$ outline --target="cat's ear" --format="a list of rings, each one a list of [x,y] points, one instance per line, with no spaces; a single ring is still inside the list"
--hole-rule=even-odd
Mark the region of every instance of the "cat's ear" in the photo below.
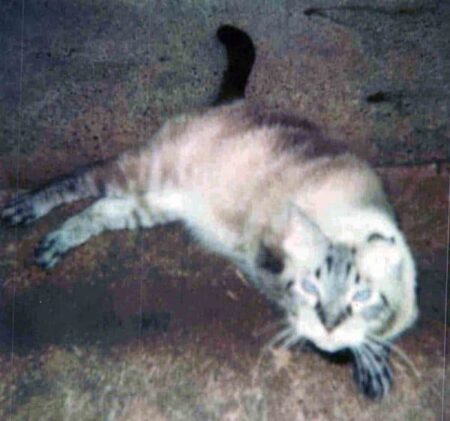
[[[297,261],[301,261],[306,265],[311,265],[321,261],[324,257],[330,244],[329,240],[316,223],[306,216],[306,214],[297,206],[293,202],[289,202],[284,212],[284,229],[285,235],[283,243],[284,250],[290,255],[295,257]]]
[[[282,254],[279,250],[270,247],[261,242],[257,253],[256,260],[256,266],[261,269],[266,271],[272,274],[277,275],[283,272],[284,266],[284,260]]]
[[[291,202],[289,202],[285,211],[286,212],[285,216],[288,229],[296,233],[296,238],[304,245],[311,247],[323,244],[327,244],[328,246],[329,241],[316,223],[306,216],[306,215],[298,206]]]
[[[394,237],[390,237],[377,232],[370,234],[367,238],[366,245],[361,257],[361,262],[362,270],[364,270],[371,274],[374,278],[385,279],[389,278],[394,279],[399,277],[401,268],[402,258],[401,250],[397,244]]]

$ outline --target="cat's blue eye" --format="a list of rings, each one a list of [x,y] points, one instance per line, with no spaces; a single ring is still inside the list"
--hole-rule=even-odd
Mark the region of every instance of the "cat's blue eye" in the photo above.
[[[310,294],[313,294],[318,295],[319,293],[317,286],[311,281],[307,279],[303,279],[302,283],[302,287],[304,291]]]
[[[356,292],[353,296],[353,301],[361,303],[366,301],[370,298],[371,294],[371,291],[368,289],[364,289],[366,290],[360,290]]]

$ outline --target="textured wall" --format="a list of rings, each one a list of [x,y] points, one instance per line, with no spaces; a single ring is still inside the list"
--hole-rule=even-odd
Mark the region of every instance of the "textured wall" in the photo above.
[[[58,165],[69,151],[74,164],[91,160],[145,140],[153,128],[166,117],[182,110],[211,103],[217,91],[224,66],[224,53],[213,34],[220,23],[231,23],[246,29],[257,45],[257,61],[248,89],[248,98],[281,106],[303,114],[320,123],[331,135],[353,142],[363,154],[385,163],[439,161],[450,159],[449,108],[450,7],[431,1],[360,1],[353,7],[351,2],[321,1],[314,5],[309,1],[194,1],[24,1],[24,21],[22,26],[20,2],[3,2],[1,50],[3,54],[0,119],[0,162],[6,168],[0,182],[5,187],[14,177],[14,148],[20,138],[23,155],[21,176],[24,183],[31,184],[59,172]],[[49,147],[53,150],[51,175],[24,166],[46,158]]]

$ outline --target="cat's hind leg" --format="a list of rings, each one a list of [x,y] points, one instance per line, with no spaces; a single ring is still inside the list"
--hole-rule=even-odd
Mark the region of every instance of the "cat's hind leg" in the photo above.
[[[75,174],[57,179],[38,189],[24,194],[18,195],[6,204],[0,212],[0,216],[3,221],[10,225],[28,224],[45,215],[55,208],[63,204],[72,202],[86,198],[100,196],[102,192],[100,186],[91,176],[89,169],[80,169]]]
[[[43,237],[35,251],[35,256],[37,264],[46,269],[54,266],[69,250],[86,242],[92,237],[97,235],[106,230],[134,229],[140,227],[151,227],[158,224],[169,222],[162,212],[151,212],[147,209],[141,207],[135,197],[130,196],[122,198],[103,198],[97,201],[80,213],[68,219],[56,230]]]
[[[52,180],[46,185],[34,191],[19,195],[4,206],[0,213],[0,218],[9,225],[28,224],[45,215],[58,206],[87,198],[112,197],[124,197],[128,195],[131,187],[135,190],[145,190],[148,180],[148,158],[145,152],[131,151],[116,158],[92,164],[86,167],[80,167],[71,175]]]

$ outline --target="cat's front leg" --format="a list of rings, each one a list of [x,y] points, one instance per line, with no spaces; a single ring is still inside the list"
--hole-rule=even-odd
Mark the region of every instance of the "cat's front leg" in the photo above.
[[[127,198],[104,198],[99,200],[78,214],[68,219],[56,230],[46,235],[39,243],[35,253],[36,262],[43,268],[51,268],[71,249],[84,243],[94,236],[106,230],[133,229],[140,227],[150,227],[158,223],[159,221],[156,215],[142,209],[133,197]]]
[[[354,359],[354,378],[361,392],[366,396],[372,399],[381,399],[388,394],[392,384],[392,374],[389,362],[389,349],[387,345],[371,344],[363,344],[359,349],[353,349]]]

